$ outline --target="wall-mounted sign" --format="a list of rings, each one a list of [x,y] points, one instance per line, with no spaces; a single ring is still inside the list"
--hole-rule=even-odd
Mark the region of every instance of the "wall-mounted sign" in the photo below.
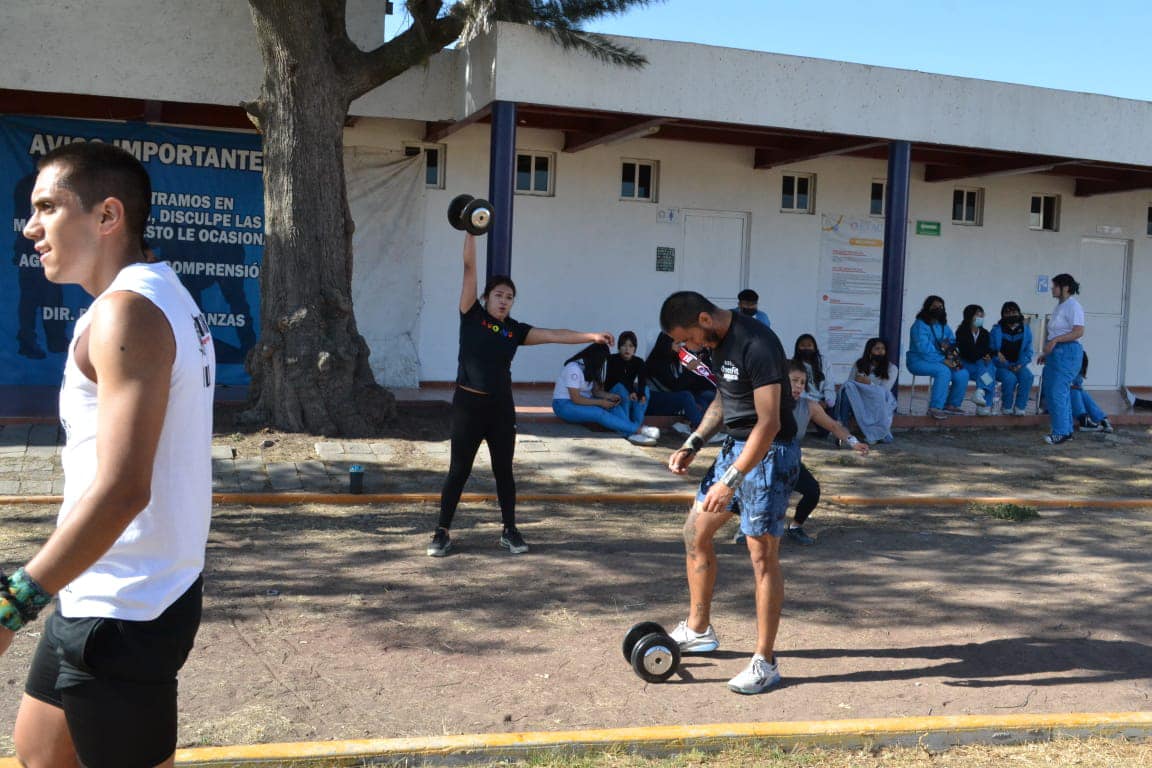
[[[1036,282],[1036,294],[1050,294],[1050,284],[1048,275],[1038,275]]]
[[[673,272],[675,269],[675,249],[671,247],[657,247],[656,252],[656,271],[661,272]]]
[[[940,236],[941,232],[941,224],[937,221],[932,221],[916,220],[916,235]]]

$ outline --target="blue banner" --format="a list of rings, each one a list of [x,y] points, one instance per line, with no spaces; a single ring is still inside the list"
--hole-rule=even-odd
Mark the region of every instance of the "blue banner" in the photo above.
[[[0,221],[12,221],[12,258],[0,258],[0,386],[58,386],[75,321],[93,301],[79,286],[60,286],[46,280],[31,241],[23,237],[38,160],[57,146],[75,141],[111,142],[134,154],[146,166],[153,184],[153,206],[145,237],[158,259],[170,262],[212,325],[218,367],[217,384],[241,387],[249,382],[242,361],[259,336],[259,279],[264,245],[263,158],[260,137],[253,133],[214,131],[122,123],[0,115],[0,185],[12,194],[0,194]]]

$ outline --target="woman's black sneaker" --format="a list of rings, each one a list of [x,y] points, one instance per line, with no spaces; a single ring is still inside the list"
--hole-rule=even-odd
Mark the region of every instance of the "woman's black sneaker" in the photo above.
[[[516,528],[505,528],[500,539],[500,546],[508,550],[514,554],[519,554],[526,553],[529,549],[523,538]]]
[[[1073,434],[1062,435],[1050,434],[1044,437],[1045,442],[1050,445],[1057,445],[1073,439]]]
[[[434,557],[442,557],[446,556],[452,547],[449,534],[447,530],[443,528],[437,528],[433,535],[427,549],[427,555]]]

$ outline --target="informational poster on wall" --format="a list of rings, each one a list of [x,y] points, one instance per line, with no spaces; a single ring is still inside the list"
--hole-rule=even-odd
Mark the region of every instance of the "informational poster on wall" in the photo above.
[[[854,362],[862,356],[866,341],[878,334],[883,276],[883,251],[884,223],[882,219],[860,218],[822,214],[820,287],[817,336],[828,376],[838,384],[846,379]]]
[[[0,258],[0,386],[58,386],[76,319],[88,308],[93,299],[77,286],[60,286],[46,280],[32,242],[21,235],[29,213],[37,161],[54,148],[77,141],[112,142],[136,156],[146,166],[153,184],[152,211],[144,237],[157,259],[169,262],[203,310],[212,328],[218,365],[217,384],[247,385],[244,357],[259,335],[259,279],[264,246],[263,155],[257,134],[154,126],[142,123],[122,123],[0,115],[0,220],[11,222],[11,258]]]

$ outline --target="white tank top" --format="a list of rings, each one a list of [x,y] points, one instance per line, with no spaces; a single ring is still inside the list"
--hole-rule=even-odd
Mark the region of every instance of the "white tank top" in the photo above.
[[[59,593],[59,608],[65,617],[105,617],[141,621],[154,620],[192,585],[202,571],[212,505],[211,449],[215,359],[209,327],[199,308],[167,263],[127,265],[92,305],[93,310],[102,297],[118,290],[142,294],[165,314],[175,339],[176,351],[166,412],[154,462],[150,501],[107,552],[100,559]],[[58,516],[58,525],[66,519],[78,499],[88,490],[96,475],[97,386],[81,372],[75,361],[75,343],[90,326],[91,310],[77,321],[65,368],[58,409],[67,435],[61,459],[65,473],[64,500]]]

